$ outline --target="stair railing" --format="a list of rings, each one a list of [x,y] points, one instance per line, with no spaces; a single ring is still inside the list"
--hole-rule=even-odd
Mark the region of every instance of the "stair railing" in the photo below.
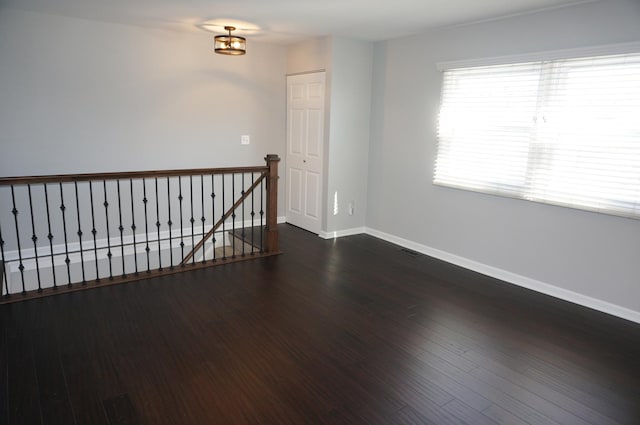
[[[0,303],[4,303],[76,290],[138,280],[248,259],[278,254],[277,205],[278,155],[266,155],[265,166],[36,176],[0,178]]]

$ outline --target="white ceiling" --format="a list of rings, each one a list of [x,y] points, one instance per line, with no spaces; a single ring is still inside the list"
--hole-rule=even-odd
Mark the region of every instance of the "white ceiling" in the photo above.
[[[333,35],[375,41],[399,37],[436,28],[527,13],[598,0],[394,0],[390,1],[352,0],[0,0],[0,4],[11,7],[58,15],[147,27],[161,27],[192,31],[204,31],[200,24],[210,20],[222,23],[236,23],[239,28],[258,27],[257,31],[244,31],[259,40],[287,43],[302,37]]]

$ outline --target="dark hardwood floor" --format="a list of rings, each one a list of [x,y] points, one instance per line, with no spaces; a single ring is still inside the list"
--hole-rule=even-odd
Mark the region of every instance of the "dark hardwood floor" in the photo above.
[[[420,255],[414,256],[393,245],[364,235],[325,241],[292,226],[282,225],[280,239],[284,255],[143,281],[0,306],[0,424],[122,425],[127,424],[558,424],[640,424],[640,326],[523,289]]]

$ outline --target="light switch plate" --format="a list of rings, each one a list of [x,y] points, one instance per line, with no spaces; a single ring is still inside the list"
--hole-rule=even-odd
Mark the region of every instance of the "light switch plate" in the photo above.
[[[249,145],[250,143],[250,136],[248,135],[242,135],[241,138],[241,144],[244,145]]]

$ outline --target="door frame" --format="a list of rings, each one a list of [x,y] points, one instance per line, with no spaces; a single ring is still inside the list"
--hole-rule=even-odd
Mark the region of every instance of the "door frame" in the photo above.
[[[323,89],[322,108],[323,112],[322,127],[322,137],[320,149],[322,153],[322,163],[320,169],[320,177],[319,198],[318,215],[319,227],[317,231],[306,229],[319,235],[323,232],[323,222],[325,219],[326,195],[325,191],[326,183],[327,140],[327,122],[328,116],[327,105],[327,73],[325,69],[292,73],[286,74],[286,82],[285,86],[286,92],[285,151],[285,220],[289,223],[289,192],[290,176],[289,165],[291,162],[289,156],[290,145],[289,108],[289,78],[301,75],[323,74]],[[290,223],[296,225],[298,224]]]

